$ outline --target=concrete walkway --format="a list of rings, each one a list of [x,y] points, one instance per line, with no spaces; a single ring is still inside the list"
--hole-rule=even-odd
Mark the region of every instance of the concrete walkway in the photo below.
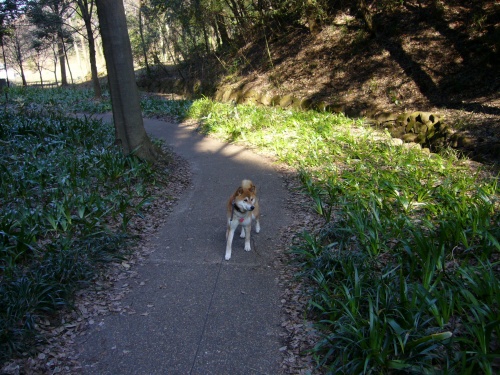
[[[110,315],[95,323],[80,345],[82,351],[80,358],[86,374],[277,374],[280,362],[281,330],[278,273],[272,266],[280,228],[288,225],[290,221],[285,198],[287,194],[280,178],[270,161],[240,147],[223,143],[200,135],[191,127],[154,120],[145,120],[145,127],[150,134],[166,140],[173,150],[189,162],[193,173],[193,186],[185,192],[152,243],[155,250],[138,270],[139,280],[122,303],[131,305],[138,312],[133,315]],[[231,261],[225,261],[225,206],[229,196],[244,178],[250,178],[257,185],[262,213],[260,235],[252,229],[252,251],[244,252],[244,240],[235,235]]]

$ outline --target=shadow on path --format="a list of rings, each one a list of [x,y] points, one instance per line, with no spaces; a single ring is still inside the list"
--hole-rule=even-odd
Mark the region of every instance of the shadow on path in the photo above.
[[[238,146],[225,144],[197,133],[192,127],[145,119],[145,127],[149,133],[166,141],[176,153],[188,161],[192,170],[192,185],[183,194],[164,225],[150,242],[155,250],[138,270],[139,278],[129,282],[133,288],[122,303],[132,306],[136,314],[110,315],[95,323],[79,344],[81,362],[86,374],[277,374],[280,366],[281,328],[279,299],[280,291],[277,282],[278,271],[273,268],[279,229],[290,224],[290,216],[286,209],[286,192],[281,179],[270,161]],[[223,261],[225,246],[225,205],[229,196],[244,178],[251,178],[258,187],[262,214],[260,234],[252,233],[252,251],[245,253],[243,239],[235,236],[231,261]]]

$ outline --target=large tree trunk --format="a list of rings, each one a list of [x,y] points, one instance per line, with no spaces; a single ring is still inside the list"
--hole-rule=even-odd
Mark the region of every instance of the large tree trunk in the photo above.
[[[116,141],[122,148],[125,155],[133,153],[142,159],[153,161],[157,158],[158,153],[148,136],[144,128],[138,90],[136,85],[131,47],[127,29],[125,14],[122,0],[96,0],[97,9],[106,64],[114,119]]]

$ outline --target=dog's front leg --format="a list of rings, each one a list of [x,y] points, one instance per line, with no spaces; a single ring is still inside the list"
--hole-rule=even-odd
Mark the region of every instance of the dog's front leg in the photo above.
[[[232,243],[235,229],[229,224],[228,225],[226,233],[227,242],[226,247],[225,260],[229,260],[231,257],[232,247]]]
[[[249,225],[245,226],[245,245],[244,250],[246,251],[250,251],[251,249],[250,241],[251,229],[251,222]]]

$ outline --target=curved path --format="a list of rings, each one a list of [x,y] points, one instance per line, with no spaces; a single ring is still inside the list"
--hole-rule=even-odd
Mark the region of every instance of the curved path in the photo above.
[[[122,303],[132,306],[137,313],[133,315],[109,315],[93,326],[80,345],[81,351],[80,358],[85,374],[278,374],[280,369],[281,326],[280,313],[280,292],[277,280],[278,270],[273,268],[280,228],[289,225],[291,220],[286,207],[286,192],[281,179],[270,161],[238,146],[226,144],[199,134],[190,126],[145,119],[145,127],[149,133],[166,141],[174,151],[189,162],[192,172],[192,185],[184,192],[155,239],[150,242],[156,249],[138,269],[139,279]],[[262,214],[260,235],[252,231],[252,252],[243,251],[244,240],[235,235],[231,261],[225,261],[225,204],[243,178],[251,178],[257,186]]]

